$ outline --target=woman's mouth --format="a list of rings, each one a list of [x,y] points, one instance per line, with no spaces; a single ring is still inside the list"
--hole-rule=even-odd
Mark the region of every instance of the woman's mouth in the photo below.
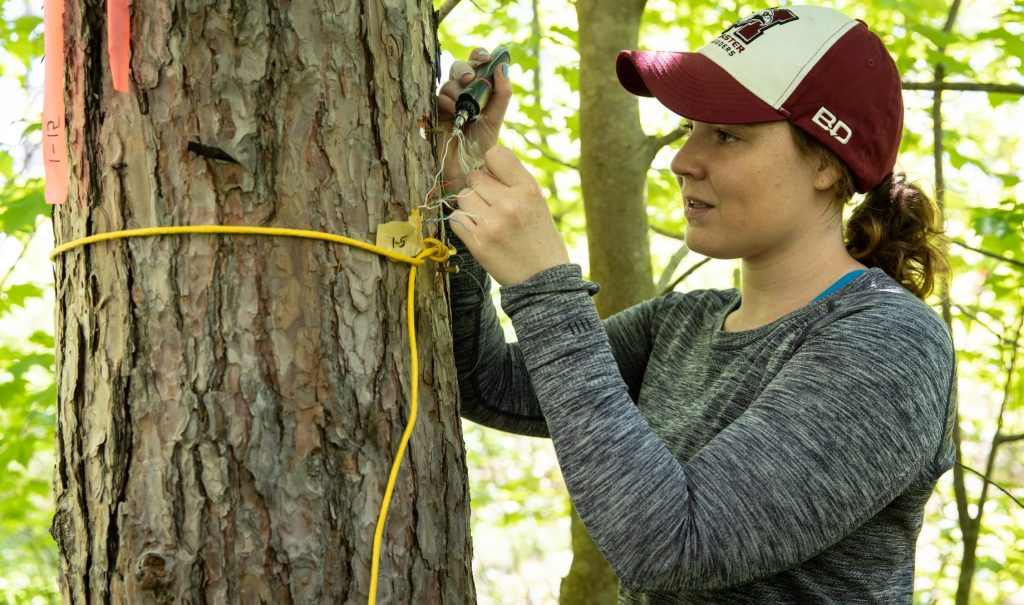
[[[709,212],[715,207],[710,204],[700,199],[686,196],[685,201],[684,215],[688,220],[692,220]]]

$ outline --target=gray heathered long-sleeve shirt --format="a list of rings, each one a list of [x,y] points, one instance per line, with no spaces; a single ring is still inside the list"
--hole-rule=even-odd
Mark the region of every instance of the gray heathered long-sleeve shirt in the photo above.
[[[519,344],[506,344],[488,294],[489,280],[465,251],[458,258],[463,270],[452,278],[453,333],[464,417],[506,431],[552,438],[567,487],[584,523],[620,580],[620,604],[794,603],[911,603],[915,552],[924,507],[938,479],[954,462],[955,375],[954,354],[949,333],[934,311],[876,268],[839,290],[763,327],[743,332],[722,332],[724,317],[739,305],[740,292],[707,290],[663,295],[600,322],[590,297],[597,287],[583,280],[578,265],[561,265],[501,291],[502,305],[515,327]]]

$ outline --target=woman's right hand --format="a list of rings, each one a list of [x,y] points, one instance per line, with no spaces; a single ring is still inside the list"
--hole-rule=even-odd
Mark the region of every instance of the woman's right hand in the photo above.
[[[489,50],[478,47],[472,51],[468,61],[456,61],[451,67],[448,81],[440,88],[437,99],[439,108],[439,125],[442,131],[436,140],[438,158],[445,158],[442,171],[445,191],[458,190],[465,186],[466,175],[460,165],[459,154],[463,152],[451,133],[454,124],[456,99],[474,79],[476,68],[490,60]],[[500,68],[494,71],[494,89],[478,120],[463,127],[463,134],[470,152],[481,157],[486,151],[496,145],[502,122],[511,98],[511,83],[504,68]]]

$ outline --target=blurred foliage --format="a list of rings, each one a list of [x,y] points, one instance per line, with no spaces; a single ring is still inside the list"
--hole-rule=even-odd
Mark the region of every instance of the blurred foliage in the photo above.
[[[54,344],[51,324],[27,325],[23,318],[27,309],[53,306],[45,297],[53,287],[48,274],[32,275],[25,268],[33,252],[29,248],[37,229],[50,229],[44,218],[50,212],[43,200],[42,179],[28,177],[27,163],[38,148],[38,118],[20,122],[9,111],[4,129],[21,129],[19,140],[0,143],[0,603],[58,603],[56,579],[57,557],[56,546],[48,531],[53,512],[51,492],[55,421]],[[42,19],[28,11],[28,4],[0,0],[0,12],[5,18],[0,24],[0,84],[18,88],[27,87],[31,70],[42,56]]]
[[[983,471],[991,465],[993,479],[1020,499],[1024,496],[1024,441],[1004,442],[991,457],[993,436],[1024,434],[1024,363],[1019,359],[1010,373],[1024,301],[1022,295],[1024,207],[1021,203],[1024,105],[1017,94],[950,92],[944,94],[945,212],[953,247],[952,317],[961,375],[961,424],[964,464]],[[0,603],[56,603],[56,549],[47,531],[52,513],[50,491],[54,438],[53,336],[48,321],[25,327],[26,309],[48,304],[49,276],[18,270],[33,260],[30,245],[37,230],[49,230],[38,171],[30,168],[38,150],[39,126],[34,119],[23,122],[19,139],[0,148]],[[475,46],[513,45],[515,100],[502,141],[522,157],[549,194],[551,208],[576,258],[585,264],[585,234],[578,171],[578,62],[576,14],[570,3],[529,0],[479,0],[461,3],[440,28],[442,49],[461,59]],[[550,603],[568,565],[568,504],[549,442],[507,435],[466,423],[466,436],[474,514],[475,566],[480,603]],[[868,22],[892,50],[906,81],[931,82],[937,60],[944,64],[947,81],[1021,84],[1024,80],[1024,0],[965,1],[951,34],[943,32],[950,4],[933,0],[822,1]],[[1020,603],[1024,585],[1024,513],[1003,492],[989,488],[978,545],[972,604]],[[915,603],[952,603],[960,574],[963,540],[951,473],[946,474],[929,504],[918,550]],[[741,14],[766,5],[747,2],[648,0],[640,38],[643,48],[697,49]],[[26,87],[42,53],[40,20],[28,3],[0,0],[0,78]],[[900,168],[925,185],[933,185],[931,92],[906,92],[907,118]],[[650,223],[663,233],[680,234],[685,228],[675,182],[666,169],[673,150],[666,148],[653,163],[647,192]],[[732,287],[732,268],[716,261],[692,275],[681,287]],[[670,132],[679,120],[654,102],[641,101],[642,120],[650,134]],[[680,247],[672,238],[653,236],[652,245],[660,271]],[[982,480],[967,472],[963,483],[975,516]],[[700,262],[698,254],[682,257],[676,275]]]

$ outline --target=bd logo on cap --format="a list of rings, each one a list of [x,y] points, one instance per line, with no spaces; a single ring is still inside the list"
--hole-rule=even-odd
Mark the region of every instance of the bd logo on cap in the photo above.
[[[853,133],[851,128],[845,123],[837,118],[833,113],[823,106],[822,106],[811,120],[813,122],[827,131],[834,138],[840,143],[844,145],[848,143],[852,137]]]
[[[796,20],[799,18],[790,10],[779,8],[774,8],[761,11],[738,21],[727,29],[726,33],[736,29],[734,35],[748,44],[762,35],[764,31],[776,25]]]

